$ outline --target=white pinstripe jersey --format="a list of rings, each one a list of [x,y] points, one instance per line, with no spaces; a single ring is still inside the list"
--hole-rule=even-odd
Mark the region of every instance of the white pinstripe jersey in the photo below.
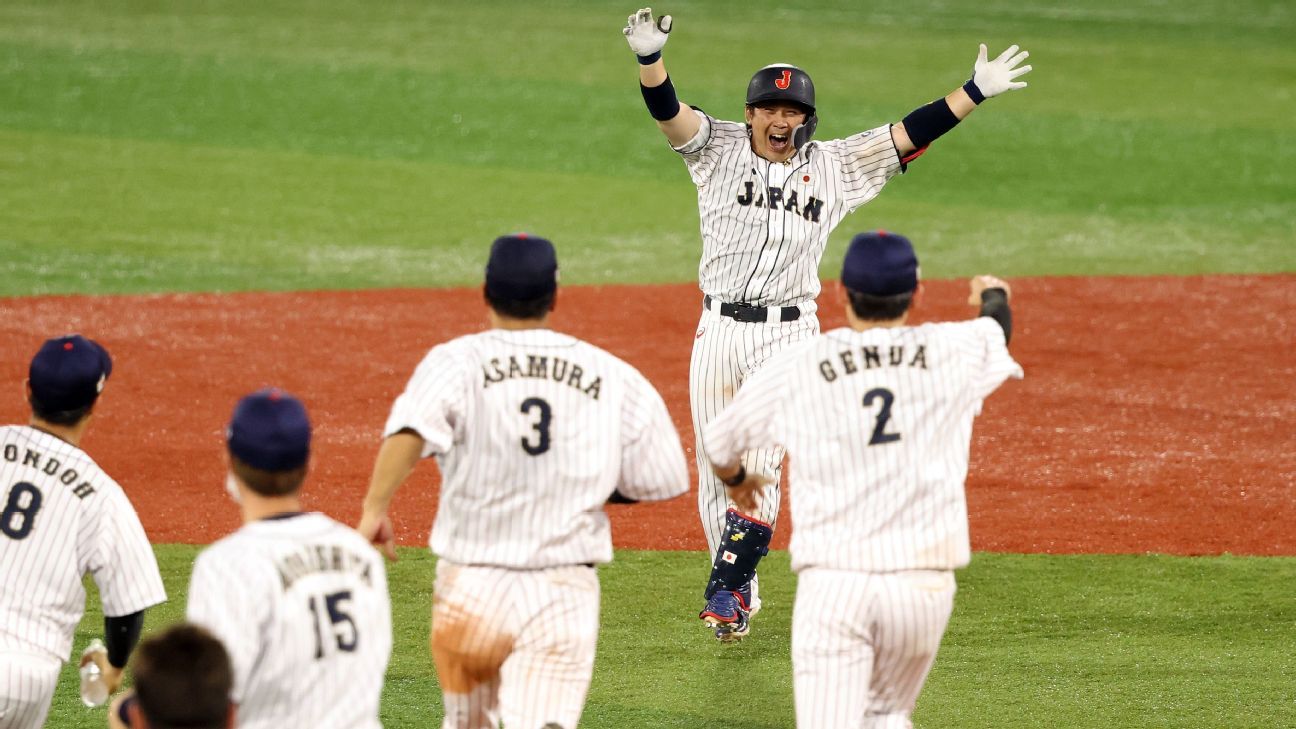
[[[271,518],[249,523],[204,550],[195,561],[189,591],[187,619],[206,627],[221,640],[230,655],[234,671],[233,700],[237,703],[240,728],[319,727],[379,727],[379,702],[392,644],[390,605],[384,562],[376,550],[352,529],[316,512]]]
[[[713,119],[696,109],[701,125],[695,137],[675,150],[682,154],[697,190],[703,247],[698,279],[703,292],[724,302],[744,302],[764,306],[792,305],[812,300],[820,293],[819,264],[831,233],[845,216],[877,195],[886,182],[903,169],[887,124],[843,139],[808,143],[786,163],[769,162],[753,152],[745,124]]]
[[[688,474],[680,441],[661,396],[637,370],[609,353],[573,337],[545,329],[493,330],[452,340],[430,350],[395,403],[385,429],[386,436],[408,428],[424,439],[424,457],[436,455],[443,475],[439,505],[429,543],[435,553],[456,563],[530,569],[611,561],[613,549],[604,504],[615,489],[635,500],[661,500],[687,492]]]
[[[89,572],[97,584],[105,616],[117,617],[128,615],[165,601],[166,597],[155,556],[139,520],[123,489],[81,449],[47,433],[28,426],[0,426],[0,586],[0,653],[18,652],[45,655],[65,662],[70,656],[75,629],[82,616],[86,598],[81,578]]]
[[[790,544],[793,570],[811,567],[866,571],[950,569],[966,565],[970,557],[965,488],[973,420],[985,398],[1009,377],[1022,377],[1022,370],[1007,351],[1002,329],[992,318],[980,317],[971,321],[864,330],[836,329],[780,353],[746,383],[729,406],[704,431],[707,455],[723,464],[747,449],[782,444],[791,454],[792,519],[795,525]]]

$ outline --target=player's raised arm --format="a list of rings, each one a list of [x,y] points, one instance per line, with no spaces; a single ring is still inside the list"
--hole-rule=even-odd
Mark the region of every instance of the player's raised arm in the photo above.
[[[1026,87],[1027,83],[1016,79],[1031,70],[1031,65],[1019,66],[1030,55],[1025,51],[1019,51],[1018,45],[1012,45],[993,60],[987,60],[987,47],[981,43],[972,78],[943,98],[916,109],[891,128],[892,137],[901,159],[910,159],[965,118],[984,100],[1008,91]]]
[[[649,111],[673,147],[680,147],[696,135],[700,126],[700,120],[688,108],[679,101],[663,63],[661,53],[672,27],[673,21],[671,15],[664,15],[654,21],[651,8],[644,8],[629,16],[627,25],[622,31],[639,61],[641,92]]]

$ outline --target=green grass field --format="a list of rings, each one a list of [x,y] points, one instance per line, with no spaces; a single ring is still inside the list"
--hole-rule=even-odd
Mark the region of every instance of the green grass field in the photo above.
[[[1296,676],[1296,656],[1292,652],[1296,607],[1290,587],[1296,580],[1296,558],[1180,558],[1161,556],[1067,556],[979,554],[961,574],[954,616],[914,719],[921,727],[1280,727],[1296,723],[1292,689]],[[736,713],[743,728],[780,729],[793,725],[789,626],[795,582],[784,551],[769,556],[761,588],[768,607],[757,617],[752,637],[735,646],[720,646],[694,618],[706,564],[699,553],[621,551],[612,564],[599,569],[604,590],[602,631],[594,678],[583,727],[701,727],[731,724]],[[396,641],[385,695],[383,722],[389,727],[438,727],[441,714],[436,680],[426,648],[434,561],[424,549],[406,548],[390,568]],[[148,614],[150,629],[182,617],[188,571],[198,548],[172,545],[157,548],[171,601]],[[104,710],[83,709],[76,696],[76,671],[66,667],[50,722],[57,727],[102,727]],[[75,642],[79,647],[102,630],[94,598]]]
[[[13,0],[0,4],[0,296],[468,285],[478,283],[488,243],[498,233],[527,228],[556,240],[567,283],[687,282],[695,275],[699,247],[693,186],[641,106],[634,63],[618,30],[635,5],[600,2],[285,2],[281,0],[72,2]],[[666,7],[678,20],[664,55],[683,100],[736,119],[749,73],[770,61],[791,61],[810,71],[818,86],[822,139],[893,121],[966,80],[978,43],[1023,45],[1032,52],[1029,89],[992,100],[838,229],[822,267],[832,277],[851,233],[881,226],[910,234],[924,256],[924,276],[940,278],[989,270],[1006,276],[1296,272],[1296,7],[1287,0],[1089,0],[1042,4],[995,0],[888,4],[814,1],[724,3],[689,0]],[[962,579],[955,615],[915,718],[924,727],[1296,727],[1294,559],[977,555]],[[719,648],[694,621],[703,566],[699,554],[624,552],[604,571],[605,606],[601,647],[585,727],[645,727],[792,726],[788,624],[793,586],[785,553],[770,557],[769,604],[752,639],[736,647]],[[425,644],[432,562],[423,550],[408,550],[392,569],[398,642],[385,695],[384,720],[391,727],[435,726],[441,711]],[[172,601],[149,615],[152,628],[179,617],[193,548],[159,545]],[[102,726],[103,712],[80,707],[70,667],[56,699],[51,727]],[[76,646],[101,630],[93,598]]]
[[[488,241],[500,232],[523,228],[547,234],[559,244],[567,283],[677,281],[693,277],[699,248],[693,186],[641,106],[633,61],[618,30],[633,7],[603,2],[511,3],[321,2],[77,3],[14,0],[0,6],[0,294],[429,286],[475,283]],[[1032,51],[1030,89],[991,101],[838,230],[823,264],[831,275],[851,233],[880,226],[907,232],[920,244],[928,276],[945,277],[990,268],[1005,275],[1296,271],[1296,45],[1296,11],[1287,0],[1152,2],[1093,0],[1049,7],[998,0],[973,4],[920,2],[884,8],[836,2],[748,3],[739,18],[729,4],[684,2],[669,8],[679,20],[665,55],[682,99],[735,119],[751,70],[775,59],[796,61],[817,79],[823,139],[893,121],[966,80],[980,40],[998,49],[1016,41]]]

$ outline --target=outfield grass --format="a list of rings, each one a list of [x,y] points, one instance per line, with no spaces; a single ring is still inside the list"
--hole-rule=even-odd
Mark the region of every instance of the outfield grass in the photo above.
[[[502,231],[531,228],[559,243],[567,283],[687,281],[695,274],[699,247],[693,187],[641,106],[631,57],[618,31],[632,5],[570,1],[529,5],[496,0],[463,3],[236,0],[177,5],[16,0],[0,5],[0,294],[471,285],[480,277],[486,242]],[[1028,46],[1035,66],[1026,91],[995,99],[838,230],[824,260],[825,274],[836,272],[844,240],[858,230],[885,226],[910,233],[921,247],[927,276],[953,276],[990,268],[1005,275],[1296,271],[1296,45],[1296,10],[1285,0],[1150,2],[1091,0],[1051,8],[1011,2],[916,2],[894,7],[823,2],[749,2],[740,18],[727,6],[685,1],[669,8],[679,19],[665,55],[683,99],[735,119],[750,71],[774,59],[799,62],[816,78],[825,139],[894,120],[965,79],[979,41]]]
[[[1296,558],[1016,555],[980,553],[960,575],[955,613],[914,718],[918,727],[958,727],[1275,727],[1296,725],[1292,687],[1296,679],[1296,605],[1289,587],[1296,582]],[[793,726],[790,654],[790,622],[794,581],[785,552],[775,552],[766,560],[762,588],[766,607],[755,621],[752,637],[737,645],[718,645],[695,618],[706,559],[696,552],[646,552],[620,550],[614,563],[599,569],[604,591],[601,636],[594,680],[582,726],[591,728],[674,727],[685,729],[726,726],[773,729]],[[434,562],[425,549],[403,548],[398,562],[390,564],[395,645],[381,712],[387,727],[436,727],[441,717],[439,692],[426,647]],[[171,601],[148,614],[147,631],[180,619],[194,546],[162,545],[157,550]],[[53,727],[100,727],[104,711],[83,709],[76,696],[76,674],[66,667],[52,713]],[[103,629],[94,595],[74,645],[79,648]]]

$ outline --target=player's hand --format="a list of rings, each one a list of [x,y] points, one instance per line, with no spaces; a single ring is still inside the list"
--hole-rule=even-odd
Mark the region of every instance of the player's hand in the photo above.
[[[668,15],[663,15],[654,22],[651,8],[644,8],[629,16],[627,26],[622,30],[629,45],[636,55],[645,57],[661,51],[667,40],[672,27],[672,17]]]
[[[359,533],[382,551],[386,558],[392,561],[397,561],[397,553],[395,547],[394,530],[390,518],[384,513],[376,513],[366,512],[356,528]]]
[[[979,275],[971,278],[969,282],[970,292],[968,303],[974,306],[980,306],[982,302],[981,299],[981,293],[988,289],[998,288],[1003,289],[1007,298],[1011,301],[1011,290],[1007,282],[999,278],[992,275]]]
[[[736,486],[726,487],[727,493],[736,508],[741,512],[748,515],[756,515],[759,510],[759,503],[763,500],[765,487],[772,483],[771,477],[765,474],[748,472],[745,479]]]
[[[83,666],[91,662],[96,663],[99,667],[102,679],[110,695],[116,693],[120,687],[123,680],[124,669],[113,666],[109,661],[105,651],[100,650],[84,654],[79,665]]]
[[[990,98],[1008,91],[1026,87],[1027,83],[1013,80],[1032,70],[1030,65],[1018,67],[1020,63],[1030,57],[1027,51],[1018,52],[1019,48],[1015,43],[993,60],[987,61],[987,48],[985,44],[980,44],[978,57],[975,63],[972,81],[985,98]]]

